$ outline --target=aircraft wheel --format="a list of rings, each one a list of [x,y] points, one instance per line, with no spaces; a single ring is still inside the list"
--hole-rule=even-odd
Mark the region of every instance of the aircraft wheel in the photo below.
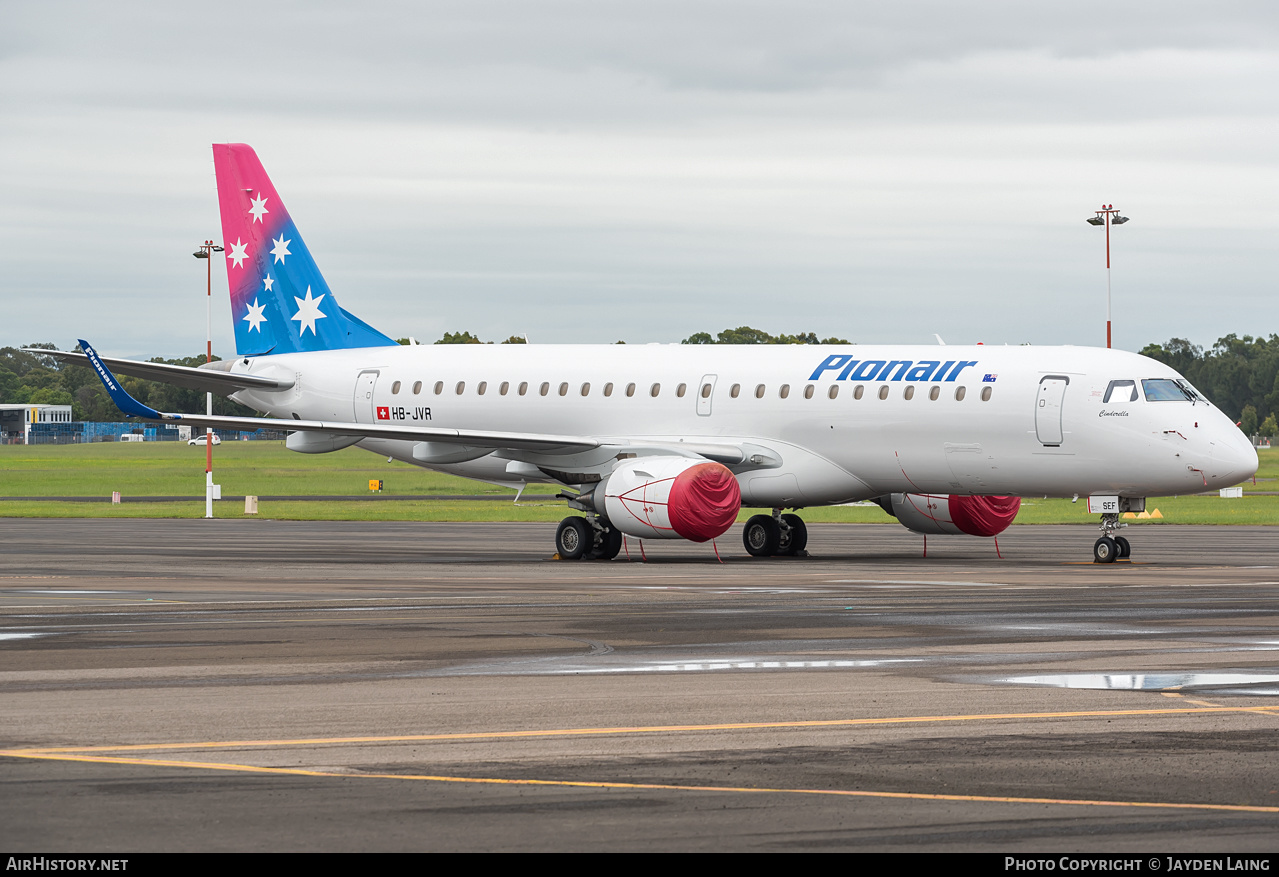
[[[1096,541],[1093,551],[1094,555],[1094,561],[1097,563],[1113,563],[1119,554],[1120,549],[1115,540],[1109,537],[1103,536]]]
[[[1131,555],[1131,546],[1129,540],[1121,536],[1116,536],[1113,540],[1116,544],[1119,550],[1118,559],[1128,559]]]
[[[752,517],[746,522],[743,532],[743,543],[748,554],[758,557],[772,556],[778,552],[780,537],[780,529],[772,517],[768,515],[757,515]]]
[[[578,517],[569,517],[562,520],[558,527],[556,535],[556,550],[561,559],[574,560],[582,558],[593,545],[593,537],[590,526],[584,518]]]
[[[782,537],[782,543],[779,547],[779,554],[792,555],[799,554],[805,550],[807,542],[807,530],[803,520],[796,514],[782,514],[781,519],[789,528],[789,532]]]
[[[607,531],[600,534],[600,542],[587,555],[587,559],[612,560],[621,552],[623,536],[620,530],[610,527]]]

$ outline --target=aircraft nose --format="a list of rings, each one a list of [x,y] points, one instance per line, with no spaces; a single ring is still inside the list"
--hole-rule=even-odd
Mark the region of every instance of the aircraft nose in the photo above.
[[[1258,456],[1249,439],[1231,423],[1228,428],[1221,431],[1220,435],[1215,438],[1212,454],[1212,467],[1216,476],[1228,485],[1235,484],[1248,479],[1255,475],[1259,465]]]

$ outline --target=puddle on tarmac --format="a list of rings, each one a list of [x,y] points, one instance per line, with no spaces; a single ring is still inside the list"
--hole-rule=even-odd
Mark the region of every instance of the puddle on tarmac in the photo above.
[[[1136,674],[1071,674],[998,677],[989,681],[1002,684],[1100,690],[1160,691],[1211,691],[1223,694],[1279,695],[1279,674],[1256,671],[1240,672],[1167,672]]]

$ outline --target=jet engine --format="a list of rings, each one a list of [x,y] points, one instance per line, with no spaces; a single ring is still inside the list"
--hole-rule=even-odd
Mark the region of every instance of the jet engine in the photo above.
[[[1013,496],[980,496],[909,494],[893,493],[874,500],[887,512],[897,518],[902,525],[915,532],[927,534],[967,535],[985,537],[995,537],[1011,524],[1020,507],[1020,498]]]
[[[741,493],[736,477],[721,463],[671,456],[632,459],[621,462],[595,490],[591,500],[596,509],[601,509],[611,525],[627,535],[646,539],[681,538],[700,543],[719,537],[735,523],[741,504]]]

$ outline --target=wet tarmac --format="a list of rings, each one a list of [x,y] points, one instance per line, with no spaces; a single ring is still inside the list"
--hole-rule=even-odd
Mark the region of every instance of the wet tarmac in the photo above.
[[[811,525],[808,558],[757,560],[743,554],[737,532],[715,546],[634,542],[611,564],[550,560],[553,525],[0,519],[0,844],[9,851],[284,850],[829,850],[1164,852],[1271,851],[1279,831],[1279,538],[1266,528],[1133,526],[1133,563],[1091,564],[1090,527],[1013,527],[998,540],[929,539],[891,525]]]

